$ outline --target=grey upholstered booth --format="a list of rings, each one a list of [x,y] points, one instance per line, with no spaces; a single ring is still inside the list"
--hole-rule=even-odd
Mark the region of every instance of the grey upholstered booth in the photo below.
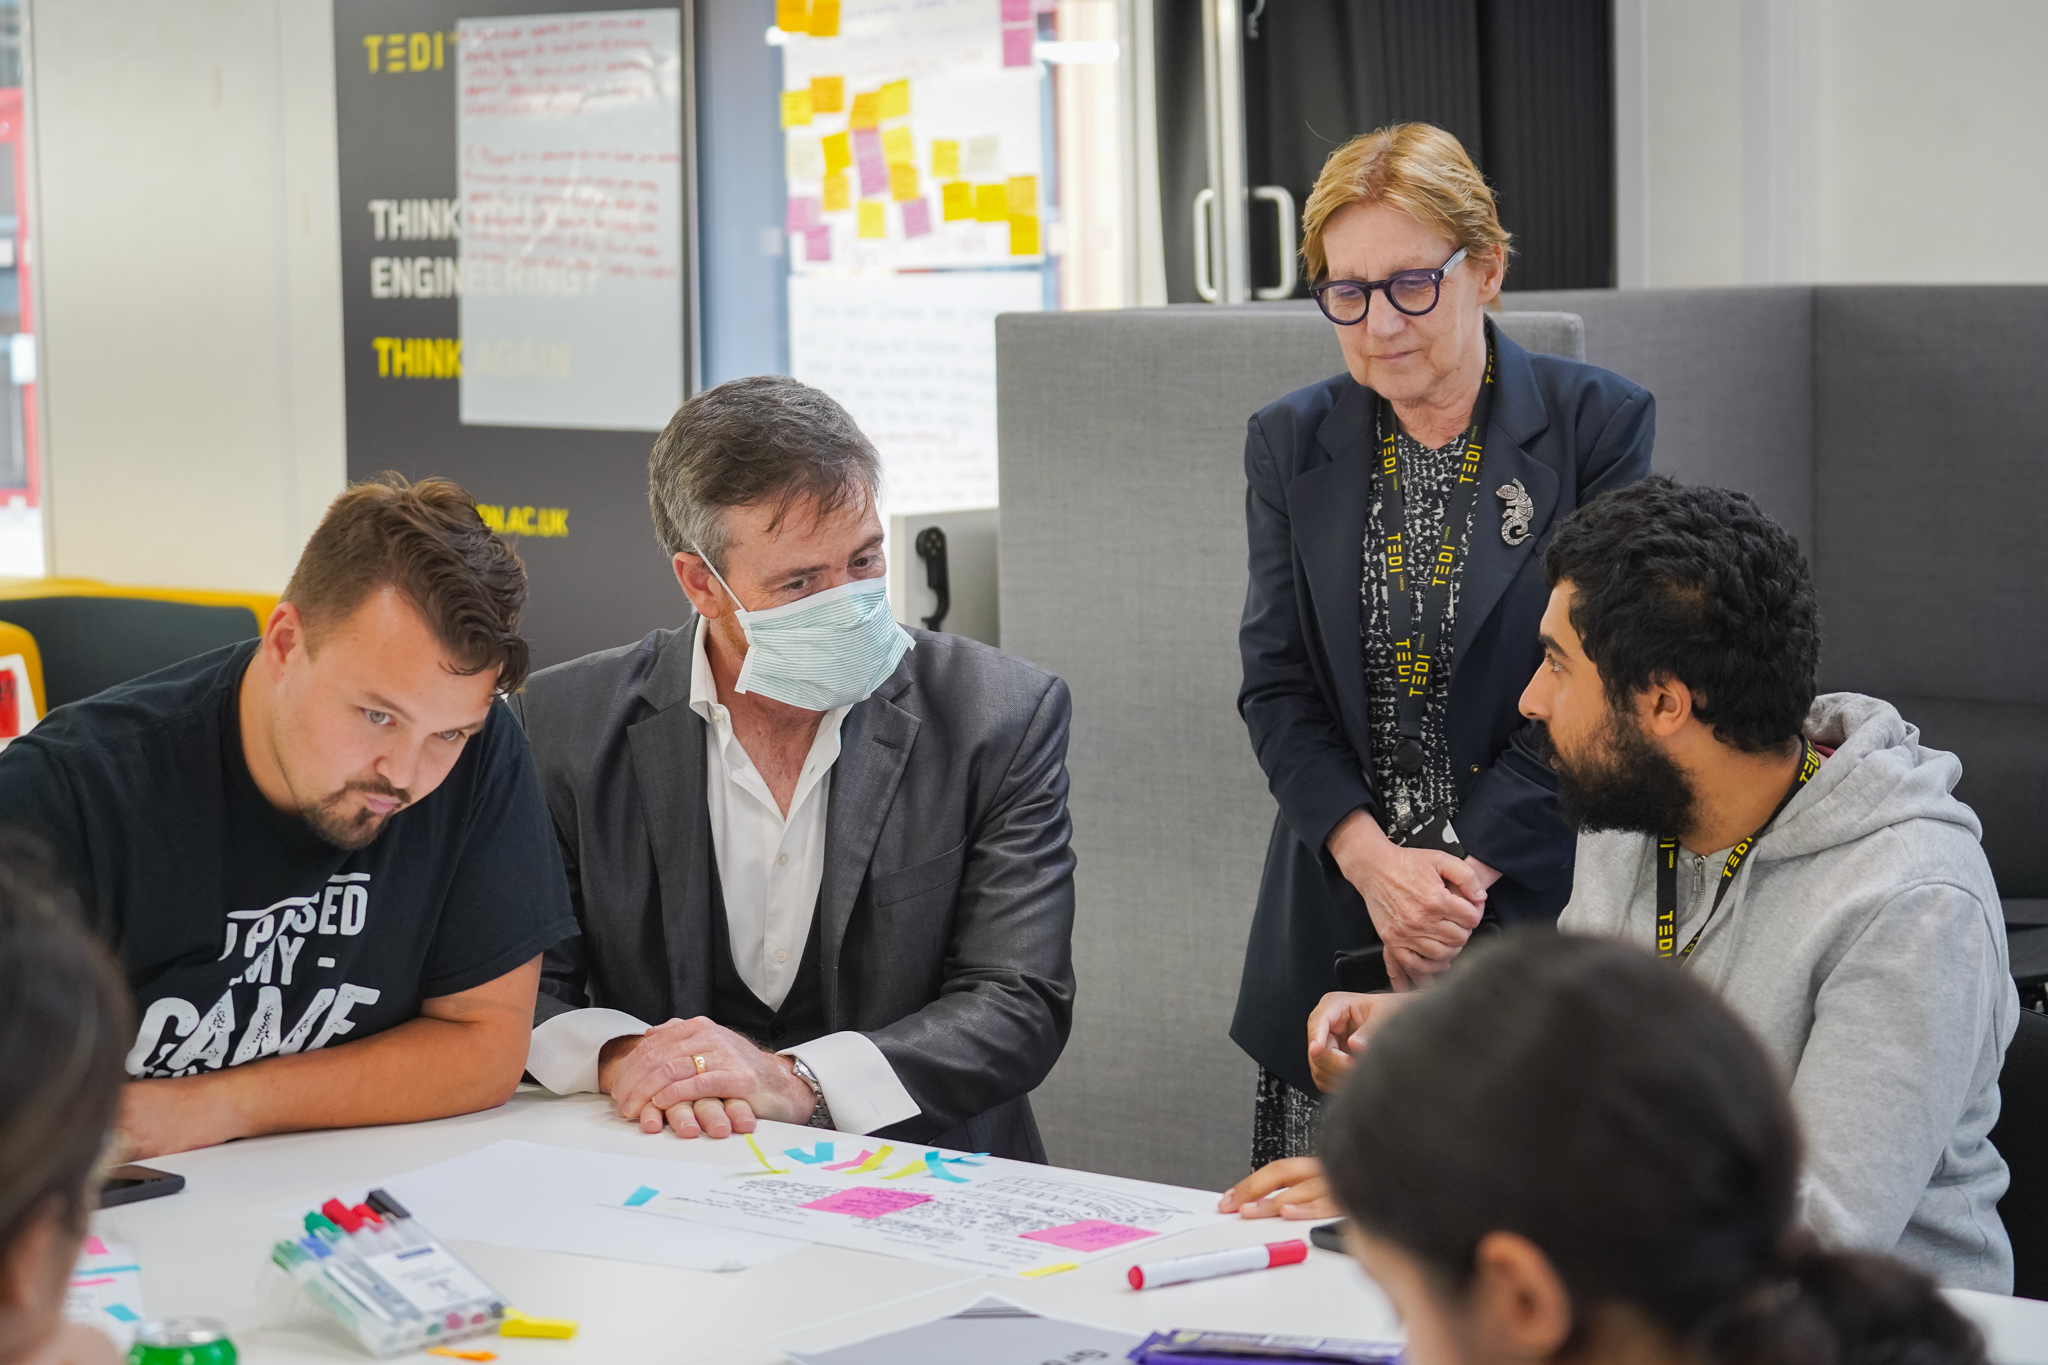
[[[1245,418],[1274,397],[1342,368],[1330,327],[1307,304],[1004,316],[998,322],[1002,645],[1066,677],[1076,701],[1071,766],[1080,883],[1076,949],[1080,988],[1073,1042],[1034,1102],[1055,1162],[1219,1188],[1245,1171],[1253,1068],[1226,1035],[1273,808],[1236,713],[1236,626],[1245,588],[1241,453]],[[2011,922],[2048,921],[2048,616],[2036,601],[2048,576],[2048,390],[2036,377],[2048,351],[2048,288],[1800,288],[1511,294],[1504,325],[1531,348],[1583,357],[1639,381],[1658,396],[1658,470],[1748,490],[1800,537],[1815,565],[1824,611],[1824,685],[1884,695],[1966,766],[1959,795],[1977,809]]]

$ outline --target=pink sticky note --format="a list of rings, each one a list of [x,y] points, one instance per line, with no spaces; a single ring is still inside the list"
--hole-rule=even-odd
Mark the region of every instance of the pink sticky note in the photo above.
[[[1024,1234],[1023,1239],[1040,1241],[1067,1249],[1084,1252],[1105,1250],[1156,1235],[1148,1230],[1096,1219],[1089,1219]]]
[[[1033,9],[1032,0],[1001,0],[1001,23],[1008,24],[1026,22],[1030,19]]]
[[[861,198],[868,198],[880,194],[889,187],[889,178],[886,165],[879,157],[871,160],[864,159],[858,163]]]
[[[856,161],[873,160],[880,163],[885,160],[880,131],[874,128],[866,128],[852,130],[853,153]]]
[[[907,1191],[858,1186],[802,1205],[806,1209],[845,1214],[853,1217],[867,1219],[876,1218],[930,1201],[931,1196]]]
[[[1057,0],[1030,0],[1030,7],[1033,14],[1048,13],[1055,13],[1057,9]]]
[[[785,231],[791,233],[802,232],[817,225],[820,219],[820,199],[814,196],[789,196],[787,202]]]
[[[838,1171],[851,1170],[861,1165],[875,1155],[871,1150],[863,1150],[859,1156],[846,1161],[823,1166],[824,1170]]]
[[[1033,45],[1035,38],[1035,27],[1028,24],[1015,27],[1004,27],[1003,32],[1003,63],[1006,68],[1031,65],[1033,58]]]
[[[88,1253],[94,1255],[108,1255],[108,1249],[102,1240],[96,1236],[88,1236],[84,1243],[84,1250]]]
[[[830,262],[832,252],[830,225],[819,225],[804,229],[805,251],[806,260],[810,262]]]
[[[930,213],[927,201],[921,198],[915,200],[905,201],[902,205],[902,219],[906,238],[916,237],[928,234],[931,230]]]

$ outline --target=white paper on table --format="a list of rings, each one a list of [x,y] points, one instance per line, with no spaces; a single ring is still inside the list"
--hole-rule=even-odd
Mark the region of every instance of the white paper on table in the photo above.
[[[385,1190],[438,1240],[456,1239],[698,1270],[736,1270],[758,1265],[797,1249],[802,1243],[745,1229],[633,1218],[615,1207],[622,1193],[649,1181],[676,1179],[674,1172],[695,1170],[691,1163],[607,1154],[514,1140],[503,1140],[460,1157],[374,1183],[344,1197],[344,1203],[358,1203],[370,1187]],[[300,1217],[312,1204],[288,1212]]]
[[[69,1285],[63,1309],[65,1320],[99,1329],[125,1353],[145,1315],[139,1277],[139,1266],[128,1245],[87,1236]]]
[[[947,1317],[822,1352],[785,1352],[797,1365],[950,1365],[969,1360],[978,1365],[1042,1365],[1046,1362],[1099,1359],[1122,1360],[1143,1338],[1139,1335],[1045,1317],[999,1296],[990,1295]]]
[[[458,173],[462,215],[459,419],[465,424],[659,431],[683,400],[683,222],[680,10],[672,8],[458,19]]]
[[[999,313],[1037,311],[1043,307],[1043,276],[1033,271],[953,271],[871,278],[792,277],[788,283],[791,375],[828,393],[846,408],[882,458],[884,513],[891,516],[993,507],[998,503],[995,319]]]
[[[784,1173],[675,1164],[636,1188],[617,1190],[607,1202],[651,1214],[897,1256],[985,1273],[1030,1277],[1110,1255],[1138,1257],[1169,1235],[1219,1222],[1214,1193],[984,1156],[965,1161],[937,1149],[867,1140],[856,1148],[842,1137],[831,1144],[835,1157],[879,1157],[865,1173],[829,1170],[801,1147],[767,1154]],[[927,1154],[937,1152],[948,1178],[930,1174]],[[837,1204],[837,1209],[804,1207],[821,1201]]]

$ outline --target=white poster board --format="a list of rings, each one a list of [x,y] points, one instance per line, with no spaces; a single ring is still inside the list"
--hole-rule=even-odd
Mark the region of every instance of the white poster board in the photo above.
[[[659,431],[684,398],[681,13],[672,8],[467,19],[458,21],[458,162],[462,221],[460,420],[466,424]]]
[[[1003,24],[1006,8],[1029,16],[1029,5],[1001,0],[840,0],[836,36],[789,33],[782,40],[790,266],[794,274],[1029,263],[1043,260],[1043,98],[1040,68],[1031,57],[1029,24]]]
[[[1037,271],[961,271],[862,278],[795,276],[789,282],[792,376],[826,391],[846,407],[881,455],[884,476],[883,503],[887,515],[997,506],[995,317],[998,313],[1042,310],[1044,279]]]

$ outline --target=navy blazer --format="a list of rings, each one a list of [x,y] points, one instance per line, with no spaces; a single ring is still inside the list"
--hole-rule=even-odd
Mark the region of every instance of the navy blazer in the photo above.
[[[1305,1047],[1306,1019],[1321,995],[1335,989],[1334,955],[1378,940],[1363,901],[1324,848],[1331,830],[1355,809],[1382,816],[1373,782],[1361,629],[1363,544],[1372,487],[1375,394],[1345,374],[1288,394],[1250,419],[1245,453],[1250,582],[1239,635],[1244,679],[1238,705],[1277,806],[1231,1037],[1264,1067],[1313,1094]],[[1455,826],[1468,853],[1503,873],[1487,902],[1504,923],[1553,922],[1570,892],[1575,837],[1557,809],[1555,775],[1535,749],[1517,702],[1542,657],[1536,636],[1548,596],[1540,556],[1560,520],[1596,495],[1649,474],[1655,401],[1645,389],[1597,367],[1526,351],[1493,328],[1497,379],[1481,471],[1483,483],[1461,586],[1446,723],[1460,807]],[[1535,506],[1528,538],[1507,546],[1495,518],[1504,506],[1493,490],[1519,478]]]

